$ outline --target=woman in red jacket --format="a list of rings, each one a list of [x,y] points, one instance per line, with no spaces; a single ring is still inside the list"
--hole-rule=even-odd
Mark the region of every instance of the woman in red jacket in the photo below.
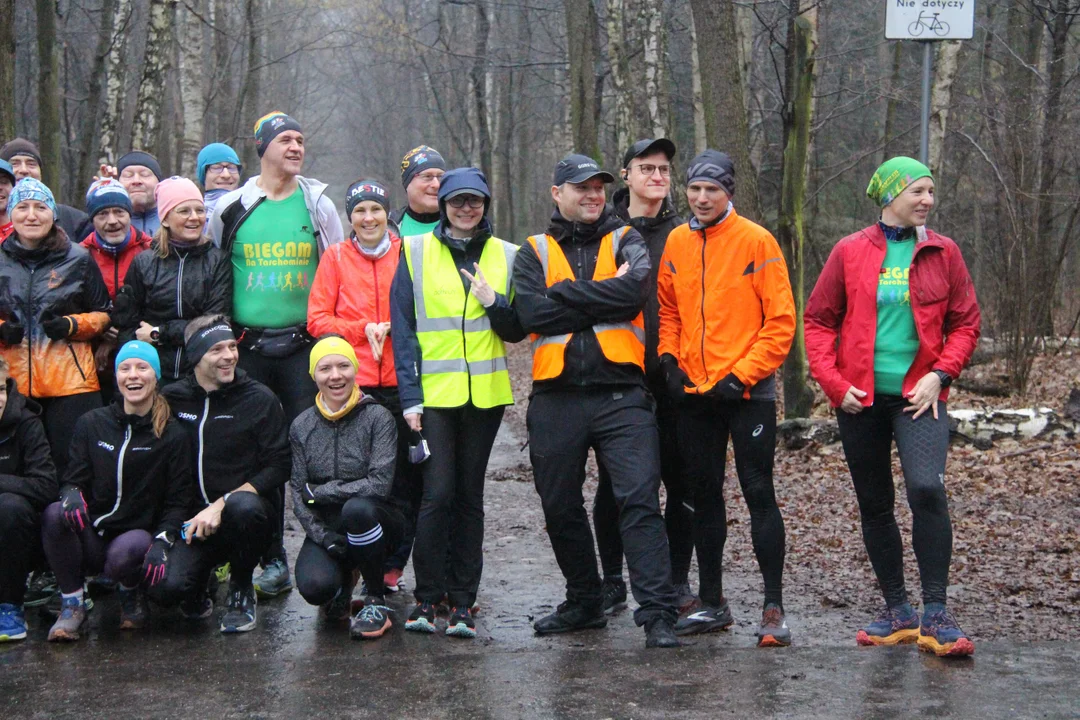
[[[362,179],[352,184],[346,194],[346,208],[353,230],[349,241],[332,246],[322,257],[309,293],[307,330],[315,338],[330,334],[340,335],[353,345],[359,363],[356,379],[362,391],[390,409],[398,423],[398,451],[393,496],[406,507],[407,526],[404,542],[387,561],[385,584],[390,592],[398,592],[401,575],[411,553],[421,482],[417,467],[408,461],[409,442],[413,434],[404,422],[398,394],[390,328],[390,289],[401,255],[401,239],[395,228],[388,227],[389,192],[378,180]]]
[[[859,645],[887,645],[917,641],[920,648],[941,655],[971,655],[975,648],[945,607],[952,546],[952,532],[944,483],[949,427],[945,406],[949,386],[970,359],[980,334],[980,313],[968,271],[956,243],[924,227],[934,203],[934,182],[928,167],[910,158],[896,157],[880,166],[866,192],[881,208],[880,222],[845,238],[835,246],[808,301],[805,317],[805,339],[811,372],[837,411],[839,430],[859,504],[864,542],[887,605],[885,612],[856,634]],[[913,542],[923,593],[923,614],[921,619],[909,602],[904,582],[902,541],[894,515],[894,489],[891,468],[891,444],[895,440],[902,466],[909,504],[913,515]]]

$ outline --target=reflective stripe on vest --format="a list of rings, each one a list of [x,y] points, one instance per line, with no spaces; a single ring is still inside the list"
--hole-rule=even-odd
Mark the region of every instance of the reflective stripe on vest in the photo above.
[[[639,313],[632,322],[598,323],[592,327],[605,358],[614,363],[633,363],[644,369],[644,356],[645,334],[643,313]],[[573,333],[546,336],[533,333],[530,338],[533,352],[533,380],[544,380],[559,377],[564,367],[565,348]],[[564,279],[576,279],[559,244],[547,235],[535,235],[527,239],[536,251],[544,271],[545,281],[548,287]],[[616,259],[620,244],[629,227],[623,226],[610,233],[602,239],[593,279],[601,280],[613,277],[617,270]],[[552,255],[558,253],[558,268],[553,271]]]
[[[451,252],[433,233],[407,238],[406,262],[412,279],[418,339],[421,351],[420,378],[425,405],[432,407],[459,407],[470,402],[477,408],[489,408],[513,403],[503,342],[492,329],[485,310],[471,293],[466,292]],[[493,237],[487,240],[478,263],[490,285],[511,299],[512,267],[517,247]]]

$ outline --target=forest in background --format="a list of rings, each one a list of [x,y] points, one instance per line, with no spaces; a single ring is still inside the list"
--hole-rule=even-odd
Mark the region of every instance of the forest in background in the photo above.
[[[869,176],[882,160],[896,154],[918,155],[921,45],[884,40],[885,0],[99,0],[0,0],[0,139],[23,135],[38,142],[46,161],[45,179],[63,200],[78,207],[98,164],[134,148],[155,152],[166,172],[194,176],[195,155],[206,142],[227,141],[239,150],[248,175],[257,169],[251,124],[270,109],[284,110],[303,123],[308,144],[305,173],[331,183],[336,203],[355,178],[374,174],[396,187],[403,152],[423,142],[438,148],[452,165],[476,164],[493,182],[495,232],[517,242],[547,224],[551,167],[571,149],[592,155],[614,170],[629,142],[642,137],[670,136],[680,147],[674,184],[678,202],[684,164],[706,144],[731,154],[737,165],[736,209],[770,228],[784,247],[800,306],[835,241],[875,220],[876,211],[864,193]],[[976,33],[972,41],[935,43],[930,154],[939,199],[930,225],[958,242],[971,269],[983,309],[983,333],[1005,361],[1005,385],[1023,391],[1046,337],[1075,334],[1080,307],[1075,287],[1080,268],[1076,242],[1080,205],[1079,0],[997,0],[977,3]],[[804,415],[810,404],[800,341],[784,369],[787,414]]]

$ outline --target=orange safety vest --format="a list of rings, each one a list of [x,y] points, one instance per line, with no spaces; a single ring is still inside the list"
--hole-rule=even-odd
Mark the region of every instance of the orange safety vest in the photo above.
[[[634,363],[644,371],[645,334],[643,313],[639,313],[631,322],[601,323],[592,326],[604,357],[612,363]],[[533,354],[533,380],[538,381],[556,378],[563,372],[566,346],[573,334],[543,335],[535,333],[530,335]],[[563,280],[576,280],[575,275],[560,245],[550,235],[535,235],[528,238],[544,269],[547,288]],[[616,258],[621,240],[630,227],[624,226],[608,234],[602,239],[592,280],[600,281],[615,277],[618,268]]]

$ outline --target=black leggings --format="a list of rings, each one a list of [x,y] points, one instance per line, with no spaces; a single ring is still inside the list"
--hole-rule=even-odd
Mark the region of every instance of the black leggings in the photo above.
[[[25,595],[27,576],[41,556],[40,512],[23,496],[12,493],[0,493],[0,578],[0,602],[21,606]]]
[[[857,414],[837,412],[839,431],[859,504],[863,537],[867,552],[888,606],[892,607],[908,601],[904,578],[902,541],[894,514],[895,496],[891,462],[891,447],[894,439],[903,471],[908,501],[913,517],[912,543],[919,569],[924,603],[945,603],[952,548],[952,532],[944,481],[945,465],[949,440],[949,427],[945,403],[938,402],[939,419],[935,420],[930,409],[914,422],[903,410],[910,405],[903,397],[878,394],[872,406]]]
[[[701,599],[705,605],[718,606],[722,598],[722,555],[727,536],[726,508],[723,491],[728,439],[730,434],[734,449],[737,474],[744,498],[750,511],[752,544],[764,580],[764,602],[782,605],[782,581],[786,541],[783,520],[775,498],[773,472],[776,427],[775,402],[756,400],[731,402],[688,396],[680,405],[679,426],[681,451],[691,490],[691,503],[694,508],[694,538],[698,553]]]
[[[90,525],[77,532],[70,529],[64,521],[60,501],[46,507],[42,521],[42,538],[46,557],[56,576],[61,593],[73,593],[82,589],[87,576],[101,574],[129,588],[137,586],[142,579],[144,558],[153,541],[151,533],[144,529],[130,529],[103,537]]]
[[[35,398],[42,407],[42,421],[51,450],[58,477],[63,484],[68,459],[70,443],[76,422],[83,414],[102,406],[101,394],[97,391],[59,397],[43,398]]]
[[[383,578],[383,566],[388,554],[400,544],[403,534],[404,519],[400,511],[392,504],[378,498],[356,497],[346,502],[337,516],[325,519],[329,527],[347,537],[347,558],[343,561],[336,560],[322,547],[309,538],[305,540],[295,563],[295,576],[297,588],[306,601],[314,605],[327,604],[347,582],[353,568],[359,569],[371,596],[382,597],[385,593]]]
[[[693,532],[693,512],[686,504],[686,484],[678,446],[677,411],[662,383],[651,384],[650,389],[656,402],[656,413],[660,444],[660,473],[667,495],[664,517],[671,559],[673,585],[677,587],[687,583],[694,545]],[[619,526],[619,515],[609,475],[605,467],[599,465],[599,482],[593,505],[593,523],[604,577],[621,577],[623,568],[623,546]]]

